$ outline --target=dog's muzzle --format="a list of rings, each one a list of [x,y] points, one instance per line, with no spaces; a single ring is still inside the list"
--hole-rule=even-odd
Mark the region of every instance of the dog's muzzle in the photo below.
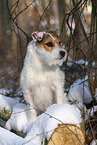
[[[61,51],[59,52],[60,54],[60,59],[63,59],[65,57],[66,53],[65,51]]]
[[[60,56],[60,60],[63,59],[65,60],[63,61],[65,61],[67,57],[67,53],[66,50],[62,49],[64,50],[62,50],[59,52]]]
[[[62,49],[59,51],[59,57],[57,61],[57,63],[60,67],[62,65],[65,60],[66,62],[67,54],[66,50]]]

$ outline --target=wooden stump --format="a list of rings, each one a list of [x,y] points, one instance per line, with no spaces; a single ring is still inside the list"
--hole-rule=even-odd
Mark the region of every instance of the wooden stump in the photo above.
[[[4,107],[1,111],[0,109],[0,118],[6,121],[10,118],[11,112],[10,108],[9,110],[6,110]]]
[[[62,124],[58,126],[53,133],[48,143],[48,145],[85,145],[85,136],[83,132],[80,128],[75,125],[71,124]]]

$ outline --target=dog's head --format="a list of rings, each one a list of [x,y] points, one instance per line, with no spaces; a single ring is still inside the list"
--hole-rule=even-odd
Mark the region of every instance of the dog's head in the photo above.
[[[66,59],[67,55],[66,50],[64,50],[60,41],[60,39],[58,35],[54,32],[48,32],[50,33],[44,32],[33,32],[32,35],[33,41],[34,39],[34,44],[36,49],[35,50],[38,56],[43,63],[45,63],[50,66],[55,65],[59,64],[57,65],[61,66],[62,64]]]

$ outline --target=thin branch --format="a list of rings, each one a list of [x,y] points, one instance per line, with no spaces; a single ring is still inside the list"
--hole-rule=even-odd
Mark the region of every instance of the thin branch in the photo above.
[[[81,5],[81,6],[80,6],[79,6],[82,1],[83,0],[80,0],[72,10],[64,16],[61,30],[61,34],[63,32],[63,28],[64,28],[65,21],[68,21],[70,16],[76,11],[79,9],[80,9],[80,7],[86,2],[84,1]],[[67,20],[66,18],[67,16]],[[70,26],[70,28],[71,28],[71,27]]]
[[[39,17],[41,18],[41,16],[35,6],[32,4],[32,5],[36,11]],[[45,24],[44,20],[42,20],[46,28],[47,30],[48,28],[46,24]],[[37,30],[37,29],[36,28],[36,30]]]
[[[10,11],[16,4],[16,7],[19,2],[19,0],[18,0],[11,6]]]
[[[50,0],[49,4],[47,6],[44,10],[42,16],[41,16],[36,29],[37,30],[42,19],[46,11],[50,5],[52,1],[53,0]]]
[[[17,14],[13,19],[14,20],[23,12],[29,7],[33,4],[32,3],[36,2],[34,1],[36,0],[33,0],[33,2],[26,6],[26,7]]]
[[[15,21],[12,16],[10,12],[9,5],[9,0],[7,0],[6,3],[6,4],[8,11],[10,17],[12,21],[17,27],[19,30],[20,28],[21,33],[22,31],[23,33],[26,37],[27,38],[27,42],[32,39],[29,37],[28,36],[26,33],[26,32],[23,31]]]
[[[13,10],[11,14],[11,18],[12,16],[13,15],[15,11],[18,6],[19,2],[19,0],[10,8],[10,12],[14,5],[15,7]],[[16,5],[17,6],[15,6],[15,5]]]

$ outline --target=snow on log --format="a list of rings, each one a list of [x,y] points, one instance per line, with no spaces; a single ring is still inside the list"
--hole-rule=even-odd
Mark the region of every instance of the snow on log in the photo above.
[[[31,129],[27,135],[26,138],[27,140],[36,144],[41,145],[42,142],[46,143],[45,142],[47,138],[47,142],[51,143],[51,141],[48,141],[53,139],[55,133],[55,137],[56,135],[56,128],[60,125],[58,124],[63,124],[62,126],[66,127],[63,129],[64,135],[62,140],[61,141],[59,136],[59,142],[64,140],[64,144],[68,145],[67,144],[66,138],[70,140],[72,136],[73,136],[75,140],[75,136],[76,136],[78,140],[79,137],[79,139],[83,144],[84,145],[85,137],[83,131],[83,120],[81,114],[79,110],[75,105],[65,104],[54,104],[48,108],[46,112],[37,117]],[[74,136],[76,130],[76,135]],[[76,139],[75,141],[78,143],[78,142]],[[62,145],[61,142],[60,145]],[[68,134],[69,132],[69,136]],[[69,137],[70,135],[71,137]],[[72,143],[71,145],[73,145]]]
[[[78,126],[71,124],[62,124],[58,126],[55,130],[50,139],[48,143],[48,145],[55,145],[53,144],[58,145],[65,145],[63,144],[70,145],[85,145],[85,136],[83,132]]]
[[[28,141],[26,140],[25,139],[20,137],[13,133],[1,127],[0,128],[0,145],[25,145],[23,144],[30,145],[36,145],[33,143],[26,142]]]
[[[28,117],[29,111],[28,106],[22,103],[18,103],[13,107],[12,112],[12,113],[8,121],[6,122],[5,127],[9,130],[13,129],[15,131],[19,131],[19,132],[23,131],[24,133],[28,132],[30,128],[28,130],[28,126],[31,124],[28,122],[29,115]]]
[[[18,100],[11,98],[5,96],[0,94],[0,103],[1,101],[0,106],[0,118],[2,118],[4,120],[8,120],[11,114],[11,110],[13,107],[18,101]]]

